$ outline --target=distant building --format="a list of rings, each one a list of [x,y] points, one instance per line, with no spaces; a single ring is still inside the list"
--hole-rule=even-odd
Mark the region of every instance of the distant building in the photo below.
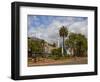
[[[50,54],[52,50],[57,48],[58,47],[54,47],[54,46],[47,43],[45,43],[44,48],[44,52]]]

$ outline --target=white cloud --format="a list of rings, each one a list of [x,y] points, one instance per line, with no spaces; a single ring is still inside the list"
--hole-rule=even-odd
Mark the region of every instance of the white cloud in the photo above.
[[[68,25],[68,30],[72,32],[79,33],[81,33],[85,35],[86,37],[87,35],[87,28],[88,28],[87,24],[87,20],[81,21],[72,21],[75,19],[71,18],[73,19],[70,19],[71,20],[67,22],[68,18],[66,21],[61,22],[63,21],[53,20],[52,23],[47,26],[43,25],[39,25],[41,26],[34,28],[36,27],[31,27],[31,29],[29,31],[28,36],[35,36],[41,39],[43,39],[50,43],[55,42],[57,42],[58,38],[60,38],[59,35],[59,31],[60,27],[64,25],[65,26],[67,27]]]
[[[69,28],[69,32],[70,31],[77,33],[81,33],[85,35],[87,38],[88,26],[87,21],[85,19],[84,21],[76,22],[72,24]]]

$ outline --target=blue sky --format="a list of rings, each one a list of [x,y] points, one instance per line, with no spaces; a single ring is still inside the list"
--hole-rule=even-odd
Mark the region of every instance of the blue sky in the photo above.
[[[33,36],[38,38],[46,40],[46,41],[51,43],[52,42],[56,42],[59,37],[60,39],[59,34],[59,30],[61,26],[66,26],[64,27],[68,28],[69,31],[77,33],[81,33],[85,35],[87,37],[88,22],[88,18],[86,17],[80,17],[64,16],[54,16],[38,15],[28,15],[28,36],[31,37]]]

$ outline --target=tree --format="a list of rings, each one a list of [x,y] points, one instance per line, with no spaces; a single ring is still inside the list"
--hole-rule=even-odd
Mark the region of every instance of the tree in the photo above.
[[[77,34],[77,40],[78,38],[77,45],[77,55],[80,56],[86,55],[87,49],[87,39],[84,35],[80,34]]]
[[[34,62],[37,62],[37,57],[41,56],[42,51],[43,52],[43,48],[41,47],[42,43],[41,43],[42,41],[41,40],[33,40],[34,39],[28,38],[28,48],[31,51],[31,57],[32,57],[32,59],[34,59]],[[28,53],[29,54],[29,53]],[[29,56],[29,55],[28,55]]]
[[[76,56],[74,55],[81,56],[83,55],[86,54],[87,50],[87,38],[83,35],[79,33],[79,34],[74,33],[70,33],[68,38],[65,42],[66,46],[70,47],[74,52],[74,54],[72,55]]]
[[[64,40],[66,36],[67,38],[68,33],[68,29],[64,26],[62,26],[59,31],[60,38],[61,36],[63,39],[63,51],[62,56],[64,56],[65,52],[65,47],[64,44],[65,46],[64,42],[66,40]]]

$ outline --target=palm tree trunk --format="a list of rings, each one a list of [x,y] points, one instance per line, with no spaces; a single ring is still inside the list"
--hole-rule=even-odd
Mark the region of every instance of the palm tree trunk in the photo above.
[[[65,52],[64,51],[64,35],[63,37],[63,44],[62,49],[63,47],[62,51],[63,49],[62,53],[63,51],[62,55],[63,57]]]

